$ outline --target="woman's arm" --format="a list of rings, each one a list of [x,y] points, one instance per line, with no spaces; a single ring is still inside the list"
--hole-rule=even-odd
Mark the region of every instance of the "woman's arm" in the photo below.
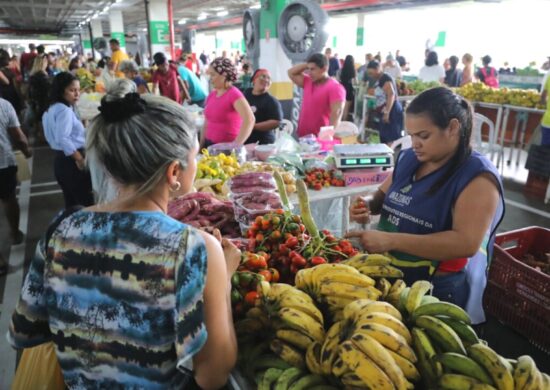
[[[500,197],[494,178],[489,174],[481,174],[470,182],[457,199],[453,212],[453,224],[452,229],[447,231],[424,235],[400,233],[392,233],[373,231],[352,233],[356,237],[361,237],[363,246],[370,252],[375,252],[379,253],[393,250],[417,256],[440,261],[473,256],[479,249],[496,211]]]
[[[5,85],[9,85],[10,83],[9,79],[5,76],[3,72],[0,69],[0,83]]]
[[[386,81],[383,86],[383,89],[386,95],[386,104],[383,113],[383,120],[387,123],[389,123],[390,119],[390,113],[396,98],[395,93],[393,86],[393,83],[390,81]]]
[[[234,102],[233,106],[238,113],[242,119],[242,121],[238,136],[235,140],[236,144],[243,145],[250,135],[254,126],[255,119],[249,104],[243,96]]]
[[[204,308],[206,328],[208,333],[208,338],[202,349],[193,357],[193,367],[197,384],[203,389],[218,389],[225,385],[230,373],[236,362],[237,354],[237,343],[233,323],[230,297],[231,287],[230,278],[233,273],[229,272],[221,246],[214,238],[208,234],[200,232],[206,244],[208,260],[206,283],[204,294]]]
[[[256,131],[269,131],[278,128],[280,121],[275,119],[271,119],[266,121],[255,123],[253,130]]]
[[[204,122],[202,127],[202,131],[200,132],[199,141],[200,150],[204,147],[206,138],[205,137],[207,126],[207,120],[205,116],[204,118]]]

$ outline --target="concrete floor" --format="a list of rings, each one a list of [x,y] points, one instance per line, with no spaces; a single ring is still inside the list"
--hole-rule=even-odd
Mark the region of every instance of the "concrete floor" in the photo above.
[[[4,340],[10,317],[17,299],[26,269],[37,242],[44,233],[50,221],[63,206],[63,201],[61,192],[53,176],[53,153],[46,147],[34,148],[34,155],[32,159],[32,181],[23,183],[19,189],[20,203],[22,209],[21,228],[27,235],[24,244],[10,247],[6,220],[0,217],[0,252],[5,259],[9,259],[10,268],[8,276],[0,277],[0,338]],[[550,227],[550,205],[546,205],[540,200],[527,197],[521,192],[528,173],[523,168],[526,154],[522,153],[519,165],[506,166],[504,170],[506,207],[505,217],[499,228],[499,233],[528,226],[537,226]],[[538,365],[546,372],[550,372],[550,356],[534,347],[521,335],[501,324],[495,318],[490,318],[486,324],[479,328],[483,338],[487,340],[492,347],[507,357],[514,358],[523,354],[528,354],[534,357]],[[3,340],[0,344],[0,389],[8,389],[15,369],[16,353]]]

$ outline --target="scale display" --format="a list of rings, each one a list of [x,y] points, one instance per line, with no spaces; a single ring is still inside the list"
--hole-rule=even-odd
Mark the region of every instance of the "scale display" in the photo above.
[[[393,150],[383,144],[369,145],[362,144],[344,145],[334,145],[334,151],[337,167],[342,169],[349,168],[385,168],[393,166]]]

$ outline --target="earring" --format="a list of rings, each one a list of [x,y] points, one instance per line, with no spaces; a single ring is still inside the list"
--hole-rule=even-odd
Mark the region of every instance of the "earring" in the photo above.
[[[174,186],[171,186],[170,189],[171,192],[175,192],[179,191],[181,187],[181,183],[178,181],[177,180],[174,184]]]

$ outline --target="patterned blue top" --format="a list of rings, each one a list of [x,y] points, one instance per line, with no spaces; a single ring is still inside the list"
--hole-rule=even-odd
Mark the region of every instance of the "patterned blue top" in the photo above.
[[[67,386],[71,389],[97,389],[113,388],[152,389],[181,388],[185,376],[177,369],[201,349],[208,337],[204,322],[203,295],[206,276],[207,260],[205,244],[198,231],[159,212],[134,212],[106,213],[81,210],[64,219],[53,233],[47,252],[42,240],[38,246],[23,286],[21,296],[12,318],[8,338],[15,348],[26,348],[50,341],[55,342],[57,354]]]

